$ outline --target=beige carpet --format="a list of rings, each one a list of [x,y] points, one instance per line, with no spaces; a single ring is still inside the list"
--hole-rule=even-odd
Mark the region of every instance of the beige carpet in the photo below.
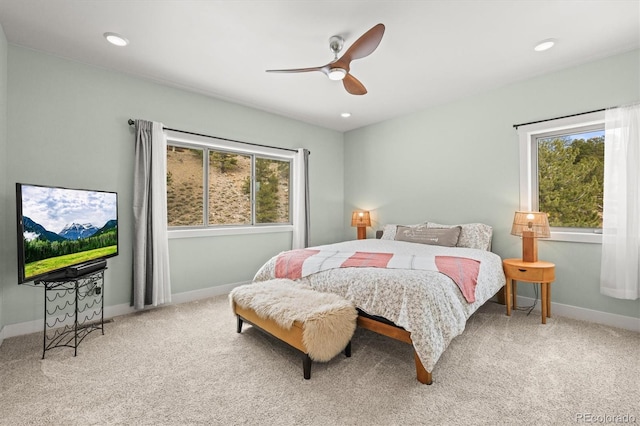
[[[0,349],[0,425],[82,425],[105,424],[149,425],[221,424],[282,425],[555,424],[603,423],[595,420],[627,415],[640,424],[640,334],[555,316],[542,326],[538,315],[519,312],[506,318],[503,306],[489,302],[469,320],[465,333],[454,340],[436,366],[431,387],[416,382],[411,346],[359,329],[353,339],[353,357],[339,355],[327,364],[314,363],[310,381],[303,380],[301,358],[297,352],[245,324],[243,334],[238,334],[226,295],[120,317],[106,325],[105,336],[96,331],[84,339],[74,359],[72,349],[62,348],[47,352],[46,360],[41,359],[42,334],[34,334],[6,339]]]

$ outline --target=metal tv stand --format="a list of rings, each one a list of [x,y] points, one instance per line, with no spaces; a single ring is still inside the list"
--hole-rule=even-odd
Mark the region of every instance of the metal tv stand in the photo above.
[[[46,351],[60,347],[70,347],[74,349],[74,356],[77,356],[77,348],[84,338],[90,333],[97,330],[101,330],[104,336],[104,271],[108,268],[104,267],[100,269],[70,277],[63,273],[49,276],[34,282],[44,286],[44,330],[42,359],[44,359]]]

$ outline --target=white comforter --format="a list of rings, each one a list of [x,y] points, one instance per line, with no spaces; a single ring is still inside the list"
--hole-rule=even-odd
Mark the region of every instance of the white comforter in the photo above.
[[[456,284],[446,275],[434,271],[370,268],[339,268],[317,273],[297,280],[318,291],[335,293],[349,299],[359,308],[371,315],[382,316],[410,332],[414,347],[426,370],[432,371],[437,361],[453,338],[461,334],[464,330],[467,318],[506,284],[500,257],[492,252],[467,248],[451,248],[398,241],[365,239],[332,244],[313,248],[349,251],[379,252],[422,256],[443,255],[472,258],[481,261],[474,303],[468,304]],[[262,281],[275,278],[276,255],[257,271],[254,281]]]

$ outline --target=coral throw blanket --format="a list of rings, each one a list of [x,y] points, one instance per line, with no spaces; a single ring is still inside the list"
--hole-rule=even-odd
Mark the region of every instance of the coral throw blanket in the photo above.
[[[356,267],[368,267],[435,271],[446,275],[454,281],[469,304],[475,302],[475,291],[480,265],[480,261],[474,259],[452,256],[426,256],[404,255],[389,253],[363,252],[350,252],[330,250],[304,249],[299,249],[281,253],[276,260],[275,274],[276,278],[299,279],[318,272],[339,268]]]

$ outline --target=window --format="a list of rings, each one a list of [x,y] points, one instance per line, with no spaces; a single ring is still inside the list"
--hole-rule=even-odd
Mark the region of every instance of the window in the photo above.
[[[291,226],[292,202],[289,189],[292,183],[292,161],[295,153],[268,147],[255,147],[251,145],[205,137],[167,132],[167,220],[170,231],[232,230],[236,233],[251,232],[257,228]]]
[[[167,145],[167,206],[168,226],[203,226],[203,192],[204,187],[202,165],[203,149],[191,148],[173,145]]]
[[[542,211],[548,213],[551,230],[551,239],[555,240],[589,242],[601,242],[603,194],[604,158],[604,112],[599,112],[519,126],[521,159],[520,188],[520,209],[525,210]]]

